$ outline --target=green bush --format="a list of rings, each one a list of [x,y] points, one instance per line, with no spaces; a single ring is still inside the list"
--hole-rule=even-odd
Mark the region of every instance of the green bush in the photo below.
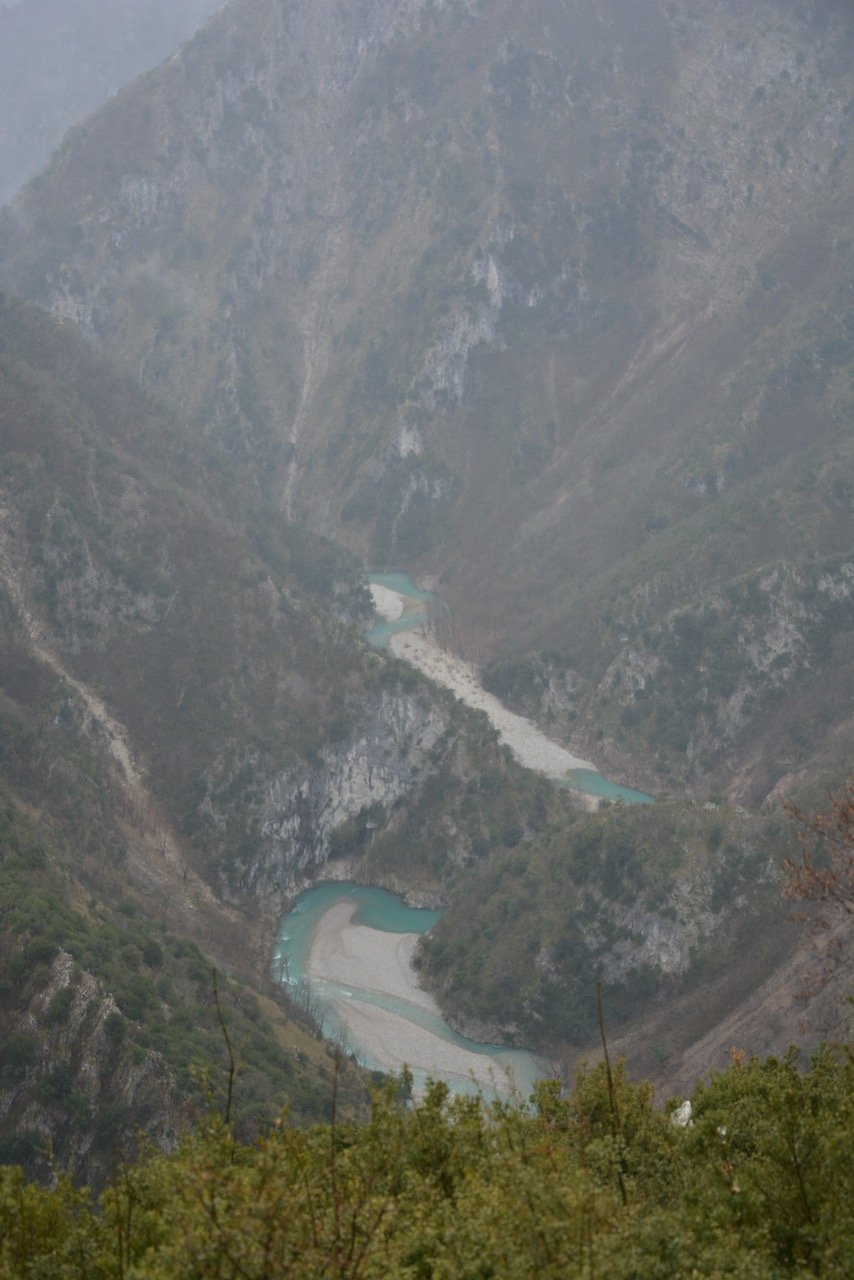
[[[18,1030],[5,1036],[0,1057],[0,1070],[5,1079],[13,1081],[20,1079],[35,1062],[37,1057],[37,1039],[32,1035]]]
[[[376,1094],[370,1122],[361,1127],[339,1122],[300,1130],[282,1124],[249,1147],[240,1145],[223,1124],[209,1120],[172,1155],[151,1157],[118,1173],[97,1207],[66,1181],[50,1191],[27,1183],[18,1169],[0,1168],[0,1275],[6,1280],[61,1276],[66,1280],[154,1280],[190,1276],[200,1280],[314,1280],[323,1274],[349,1280],[531,1280],[589,1280],[590,1275],[625,1280],[720,1280],[848,1280],[854,1255],[854,1066],[850,1057],[823,1050],[807,1071],[800,1070],[794,1052],[782,1060],[739,1062],[695,1092],[692,1125],[678,1128],[654,1103],[652,1086],[629,1083],[623,1064],[583,1071],[569,1095],[555,1082],[542,1082],[528,1102],[485,1104],[477,1097],[450,1098],[446,1085],[433,1082],[420,1102],[407,1108],[408,1078]]]

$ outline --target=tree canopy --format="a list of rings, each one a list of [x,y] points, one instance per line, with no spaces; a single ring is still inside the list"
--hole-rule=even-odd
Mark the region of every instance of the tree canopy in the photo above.
[[[20,1169],[0,1168],[0,1278],[7,1280],[277,1280],[281,1277],[441,1278],[448,1280],[597,1277],[655,1280],[680,1276],[748,1279],[799,1275],[844,1280],[854,1267],[854,1061],[850,1052],[825,1049],[802,1072],[795,1049],[782,1060],[746,1061],[736,1054],[730,1069],[696,1091],[691,1124],[680,1126],[654,1103],[651,1085],[629,1083],[621,1063],[610,1081],[603,1064],[581,1072],[573,1092],[564,1095],[556,1082],[542,1084],[527,1104],[449,1096],[446,1086],[434,1082],[418,1105],[408,1107],[395,1087],[376,1094],[370,1123],[358,1127],[343,1119],[301,1131],[283,1121],[252,1146],[240,1145],[220,1118],[205,1123],[171,1155],[154,1155],[118,1172],[98,1204],[66,1181],[49,1190],[26,1182]]]

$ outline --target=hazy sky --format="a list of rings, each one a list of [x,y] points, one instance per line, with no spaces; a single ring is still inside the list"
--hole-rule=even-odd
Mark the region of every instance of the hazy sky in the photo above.
[[[69,127],[81,120],[126,83],[172,54],[225,0],[0,0],[0,204],[43,167]]]

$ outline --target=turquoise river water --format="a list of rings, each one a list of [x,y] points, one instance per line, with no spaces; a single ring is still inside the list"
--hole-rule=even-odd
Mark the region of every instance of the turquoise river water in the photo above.
[[[404,608],[401,617],[391,622],[381,622],[372,627],[367,633],[367,639],[372,646],[378,649],[386,649],[392,636],[419,627],[424,623],[427,605],[436,600],[435,596],[418,588],[406,573],[388,573],[386,574],[370,574],[367,578],[369,583],[384,586],[400,594],[404,599]]]
[[[274,953],[274,973],[297,1000],[307,1001],[320,1019],[325,1036],[339,1042],[370,1070],[380,1066],[353,1040],[336,1009],[337,1002],[354,1000],[400,1015],[451,1044],[494,1061],[498,1079],[510,1079],[524,1097],[529,1093],[535,1081],[550,1074],[547,1063],[528,1052],[474,1042],[457,1033],[436,1013],[398,997],[328,981],[309,982],[307,972],[314,931],[324,914],[339,903],[351,902],[357,907],[350,922],[388,933],[426,933],[439,918],[441,911],[409,908],[395,894],[349,882],[324,882],[300,895],[291,911],[281,920]],[[454,1092],[498,1092],[477,1086],[463,1075],[444,1077]],[[412,1063],[415,1088],[423,1088],[428,1073]]]
[[[437,1013],[397,996],[329,981],[308,981],[309,958],[315,930],[326,912],[341,903],[352,903],[355,909],[350,922],[386,933],[424,934],[437,922],[440,912],[407,907],[399,897],[385,891],[348,882],[324,882],[300,895],[291,911],[281,921],[274,954],[274,966],[277,977],[297,999],[309,1005],[320,1020],[324,1034],[344,1045],[369,1070],[381,1067],[362,1046],[355,1044],[340,1011],[350,1000],[401,1016],[460,1049],[493,1060],[499,1080],[510,1080],[523,1096],[529,1093],[535,1081],[550,1074],[546,1062],[525,1051],[477,1043],[457,1034]],[[404,598],[402,617],[390,622],[379,622],[366,635],[375,648],[385,649],[394,635],[423,626],[429,604],[439,603],[434,595],[419,588],[406,573],[369,574],[368,581],[389,588]],[[572,770],[558,785],[629,804],[650,803],[653,797],[635,789],[618,785],[594,770]],[[507,1085],[496,1090],[484,1088],[463,1075],[443,1077],[456,1092],[507,1092]],[[411,1063],[416,1089],[425,1084],[427,1073]]]

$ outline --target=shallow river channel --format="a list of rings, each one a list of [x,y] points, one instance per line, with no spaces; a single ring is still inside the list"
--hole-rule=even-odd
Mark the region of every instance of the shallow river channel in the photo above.
[[[483,1092],[486,1096],[507,1095],[515,1088],[526,1097],[536,1080],[551,1073],[549,1063],[525,1051],[477,1043],[457,1033],[445,1022],[432,996],[420,987],[411,960],[419,936],[431,929],[441,912],[410,908],[392,893],[347,882],[325,882],[301,894],[292,910],[281,921],[275,952],[275,967],[283,984],[320,1019],[325,1035],[353,1054],[365,1067],[396,1073],[405,1062],[413,1072],[415,1092],[421,1091],[428,1077],[444,1079],[454,1092]]]
[[[444,1020],[433,997],[419,986],[413,959],[418,938],[435,924],[440,912],[410,908],[391,893],[346,882],[325,882],[303,893],[281,922],[275,952],[275,972],[291,993],[320,1020],[324,1033],[369,1068],[395,1073],[405,1064],[412,1070],[417,1092],[429,1077],[444,1079],[455,1092],[481,1091],[487,1096],[506,1095],[515,1089],[526,1097],[536,1080],[552,1073],[552,1066],[529,1052],[476,1043],[455,1032]],[[648,803],[653,797],[610,781],[591,764],[545,736],[536,724],[510,711],[480,685],[476,670],[438,645],[429,628],[430,605],[442,607],[433,595],[418,588],[405,573],[368,575],[379,619],[367,636],[371,644],[412,663],[467,704],[485,712],[520,763],[581,794],[592,808],[603,798],[630,803]]]
[[[484,712],[522,765],[543,773],[559,785],[580,793],[589,798],[593,807],[600,798],[631,804],[648,804],[655,798],[646,793],[614,782],[599,772],[591,762],[581,759],[550,739],[532,722],[510,711],[481,685],[476,670],[467,663],[442,649],[429,633],[429,605],[442,605],[436,597],[422,590],[404,573],[369,574],[367,578],[380,619],[367,633],[367,640],[378,649],[390,649],[396,656],[412,663],[437,682],[444,685],[466,704]]]

